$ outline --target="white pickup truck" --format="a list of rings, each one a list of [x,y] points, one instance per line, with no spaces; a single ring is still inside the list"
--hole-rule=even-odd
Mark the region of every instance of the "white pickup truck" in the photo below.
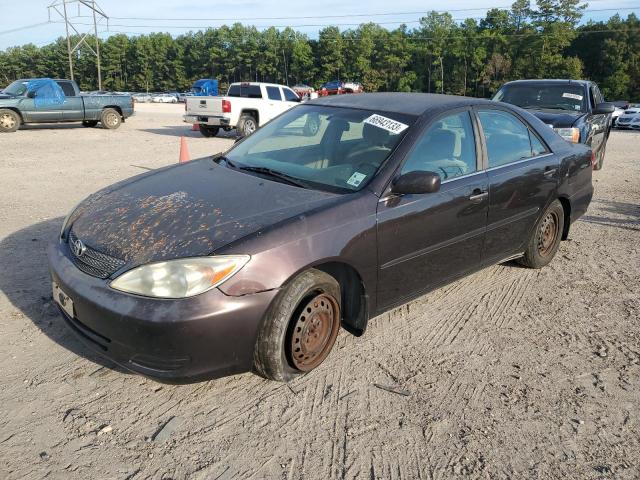
[[[201,133],[206,137],[216,136],[220,129],[229,130],[236,128],[239,134],[243,136],[249,135],[261,126],[273,118],[296,105],[300,102],[300,98],[293,90],[286,86],[276,84],[252,82],[232,83],[226,96],[186,96],[184,122],[198,125]]]

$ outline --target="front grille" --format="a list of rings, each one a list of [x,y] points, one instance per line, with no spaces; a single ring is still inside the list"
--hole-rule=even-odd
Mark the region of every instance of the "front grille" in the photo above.
[[[72,259],[77,268],[89,275],[103,279],[108,277],[124,266],[126,262],[98,251],[86,245],[85,249],[81,256],[76,255],[73,248],[68,248]],[[73,230],[69,232],[68,246],[79,240]]]

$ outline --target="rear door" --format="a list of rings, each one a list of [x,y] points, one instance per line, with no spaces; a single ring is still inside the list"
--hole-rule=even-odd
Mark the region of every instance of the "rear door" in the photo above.
[[[378,263],[379,267],[378,300],[381,309],[400,303],[423,292],[480,267],[488,208],[488,180],[479,160],[480,146],[469,109],[446,113],[429,125],[405,159],[398,175],[418,170],[435,171],[441,176],[441,189],[434,193],[383,197],[378,204]]]
[[[530,126],[524,120],[513,113],[497,108],[484,107],[475,109],[482,132],[482,137],[487,154],[487,170],[489,185],[489,205],[487,227],[482,263],[491,264],[522,252],[537,220],[556,193],[559,175],[559,161]]]
[[[70,81],[57,81],[58,84],[62,89],[65,95],[65,102],[61,107],[63,111],[63,120],[68,121],[80,121],[84,119],[84,107],[82,99],[77,93],[73,85]]]
[[[279,86],[271,85],[267,85],[265,88],[265,93],[267,101],[269,108],[269,112],[265,115],[261,115],[263,125],[267,120],[268,122],[267,118],[272,118],[278,115],[287,109],[286,104],[283,99],[281,88]]]

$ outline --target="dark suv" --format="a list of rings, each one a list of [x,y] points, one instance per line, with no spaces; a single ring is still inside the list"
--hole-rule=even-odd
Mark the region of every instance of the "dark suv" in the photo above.
[[[614,105],[605,101],[598,87],[594,82],[581,80],[540,79],[542,80],[521,80],[509,82],[502,86],[492,99],[512,104],[528,110],[552,128],[567,141],[574,143],[582,143],[591,147],[594,155],[593,169],[598,170],[602,168],[607,142],[612,124],[612,114],[615,109]]]

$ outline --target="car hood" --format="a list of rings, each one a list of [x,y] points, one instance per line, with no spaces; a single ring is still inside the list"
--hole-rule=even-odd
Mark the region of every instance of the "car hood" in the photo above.
[[[78,207],[68,220],[75,235],[87,246],[127,262],[129,266],[176,258],[207,255],[233,241],[295,216],[301,216],[310,210],[339,201],[340,195],[301,188],[275,182],[220,166],[208,158],[142,175],[107,188],[91,196]]]
[[[555,128],[563,128],[572,127],[580,117],[587,115],[583,112],[578,112],[543,109],[527,109],[527,111],[533,114],[546,124],[554,127]]]

